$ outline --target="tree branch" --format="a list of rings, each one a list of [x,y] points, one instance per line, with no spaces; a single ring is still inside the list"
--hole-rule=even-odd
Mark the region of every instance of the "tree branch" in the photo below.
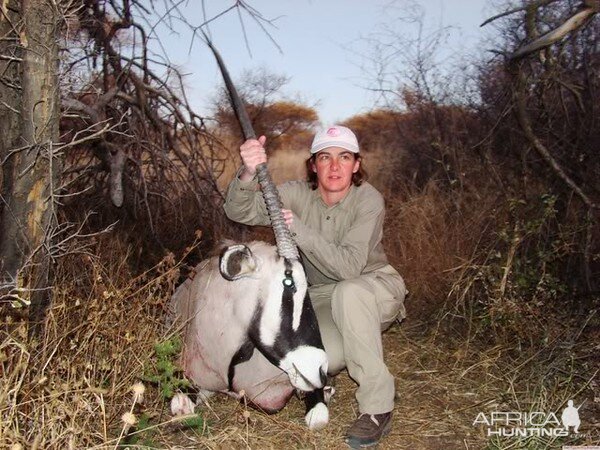
[[[524,92],[524,88],[526,83],[525,76],[520,67],[513,67],[513,74],[516,78],[516,86],[513,94],[516,107],[516,115],[522,130],[525,136],[530,143],[550,167],[554,173],[572,189],[582,200],[589,208],[598,208],[598,205],[593,202],[564,170],[559,164],[546,147],[535,134],[533,130],[526,106],[526,96]]]
[[[515,52],[508,56],[508,60],[514,60],[522,58],[538,50],[545,48],[562,39],[569,33],[579,28],[596,14],[598,13],[600,4],[597,3],[595,6],[588,7],[576,13],[568,19],[560,26],[544,34],[532,42],[519,48]]]
[[[480,28],[496,20],[506,16],[511,15],[517,12],[523,11],[531,7],[538,7],[547,5],[558,0],[539,0],[529,4],[519,7],[514,8],[504,12],[496,15],[484,21],[480,26]]]

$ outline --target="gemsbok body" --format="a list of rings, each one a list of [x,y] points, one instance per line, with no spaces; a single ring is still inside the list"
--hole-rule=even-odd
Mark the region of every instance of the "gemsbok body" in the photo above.
[[[312,429],[320,428],[328,422],[328,411],[323,399],[322,390],[325,384],[328,365],[318,328],[315,314],[307,294],[306,278],[301,263],[280,257],[275,246],[256,241],[245,245],[230,245],[223,250],[220,257],[214,257],[198,264],[195,276],[179,286],[172,299],[172,310],[182,328],[184,347],[181,361],[185,374],[205,395],[209,392],[223,392],[239,398],[242,393],[250,404],[269,413],[276,412],[283,408],[296,389],[308,393],[306,423]],[[175,402],[184,401],[180,396]]]

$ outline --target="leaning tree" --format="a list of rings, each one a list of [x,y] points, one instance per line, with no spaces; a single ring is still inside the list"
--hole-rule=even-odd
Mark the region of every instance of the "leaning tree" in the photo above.
[[[30,316],[34,321],[41,317],[49,299],[50,250],[53,224],[56,220],[54,194],[63,159],[59,146],[59,95],[58,72],[59,60],[58,39],[61,21],[60,3],[43,0],[12,0],[3,3],[0,18],[0,74],[1,78],[0,91],[0,158],[2,165],[2,187],[0,209],[2,216],[0,250],[0,272],[1,294],[9,293],[11,300],[31,303]]]

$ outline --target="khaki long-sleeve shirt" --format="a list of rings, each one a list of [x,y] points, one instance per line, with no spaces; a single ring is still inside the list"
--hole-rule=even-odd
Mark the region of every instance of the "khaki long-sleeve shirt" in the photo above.
[[[294,219],[290,230],[293,238],[301,251],[309,284],[328,284],[357,277],[383,268],[387,271],[393,270],[389,264],[382,245],[383,225],[385,212],[383,196],[371,185],[365,182],[359,187],[352,185],[347,195],[339,203],[328,207],[323,201],[318,190],[312,190],[306,181],[293,181],[282,184],[278,188],[284,208],[294,212]],[[227,216],[232,220],[250,225],[271,225],[257,180],[243,182],[236,176],[230,183],[224,207]]]

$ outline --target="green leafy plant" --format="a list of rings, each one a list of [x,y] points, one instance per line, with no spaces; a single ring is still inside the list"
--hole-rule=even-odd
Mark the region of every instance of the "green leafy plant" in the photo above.
[[[202,415],[196,415],[188,418],[182,423],[187,427],[193,430],[199,434],[203,434],[206,428],[206,423]]]
[[[183,372],[177,365],[176,361],[179,356],[182,345],[181,340],[177,335],[154,345],[154,358],[151,358],[144,372],[144,380],[158,385],[161,396],[165,401],[171,399],[178,390],[191,387],[189,381],[184,377]]]
[[[176,335],[166,340],[159,342],[154,345],[154,355],[149,360],[145,368],[143,377],[146,381],[157,385],[160,395],[164,401],[170,401],[177,391],[183,390],[191,387],[190,383],[185,377],[182,369],[178,366],[177,361],[180,355],[182,347],[181,339]],[[199,434],[203,434],[207,429],[207,425],[203,415],[199,414],[186,418],[181,422],[184,427],[191,429]],[[148,431],[143,433],[139,433],[139,438],[134,442],[153,449],[152,436],[152,432]],[[141,416],[137,425],[138,430],[142,430],[151,426],[150,417],[145,414]]]

